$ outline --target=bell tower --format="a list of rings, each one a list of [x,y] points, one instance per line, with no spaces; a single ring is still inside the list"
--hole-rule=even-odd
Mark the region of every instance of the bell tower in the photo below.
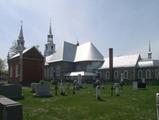
[[[55,45],[53,41],[53,36],[52,31],[51,24],[50,22],[49,32],[47,36],[47,44],[46,42],[45,47],[44,56],[48,56],[54,53],[55,53]]]

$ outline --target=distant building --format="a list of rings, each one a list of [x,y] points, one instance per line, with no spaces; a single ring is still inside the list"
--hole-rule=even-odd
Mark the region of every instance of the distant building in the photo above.
[[[47,52],[48,47],[45,48],[45,52],[44,53],[46,57],[45,58],[45,68],[44,73],[45,79],[51,79],[49,80],[59,79],[57,80],[64,79],[77,79],[77,76],[80,75],[82,76],[82,79],[93,80],[91,79],[95,80],[96,76],[97,76],[98,68],[101,67],[104,61],[102,54],[101,54],[91,42],[86,43],[81,45],[77,42],[77,44],[74,44],[64,41],[62,47],[56,50],[54,49],[53,40],[52,38],[51,40],[48,44],[48,40],[47,42],[46,46],[51,46],[53,45],[53,49]],[[50,36],[52,32],[50,31],[49,32],[48,39],[49,39]],[[51,26],[50,29],[51,30]]]
[[[159,60],[153,60],[152,57],[151,46],[149,42],[149,46],[148,57],[146,58],[142,58],[140,54],[127,55],[123,56],[114,57],[113,60],[113,65],[114,71],[113,69],[114,75],[114,81],[120,81],[122,74],[124,77],[124,81],[130,82],[135,80],[140,81],[145,78],[146,82],[151,82],[159,80]],[[104,63],[101,68],[99,68],[100,75],[100,79],[107,81],[109,81],[110,76],[109,73],[109,58],[105,58],[104,61]]]
[[[17,48],[18,52],[22,51],[22,81],[20,81],[20,72],[21,68],[20,63],[20,53],[17,54],[13,56],[8,56],[8,66],[9,76],[10,80],[9,81],[13,83],[20,83],[24,85],[30,85],[30,83],[35,82],[37,82],[43,79],[43,75],[44,59],[43,55],[42,55],[36,47],[28,48],[30,49],[25,49],[24,44],[24,40],[22,27],[21,25],[20,33],[17,42]]]

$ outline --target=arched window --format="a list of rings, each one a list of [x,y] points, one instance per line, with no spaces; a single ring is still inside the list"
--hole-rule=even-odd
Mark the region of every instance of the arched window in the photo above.
[[[126,69],[124,72],[124,78],[127,79],[128,79],[129,75],[128,76],[128,71]]]
[[[118,71],[115,71],[114,74],[114,78],[117,79],[118,79],[119,76]]]
[[[140,70],[138,72],[138,79],[142,79],[143,77],[143,72],[144,71]]]
[[[155,79],[159,80],[159,70],[157,68],[155,71]]]
[[[148,68],[148,70],[146,70],[146,79],[151,79],[151,72]]]
[[[20,65],[16,64],[16,68],[15,73],[16,71],[16,77],[20,76],[19,75],[18,70],[19,72],[19,66]]]
[[[12,66],[10,66],[10,67],[10,77],[12,77],[13,73],[12,74],[13,70]]]
[[[110,77],[109,71],[107,71],[106,74],[106,79],[109,79]]]

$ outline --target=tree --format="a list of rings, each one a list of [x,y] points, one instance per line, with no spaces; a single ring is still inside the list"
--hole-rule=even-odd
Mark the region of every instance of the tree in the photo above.
[[[16,40],[12,42],[12,46],[10,48],[9,53],[10,57],[13,56],[18,53],[17,48],[17,44]]]
[[[0,57],[0,71],[4,71],[5,69],[5,60],[2,60]]]

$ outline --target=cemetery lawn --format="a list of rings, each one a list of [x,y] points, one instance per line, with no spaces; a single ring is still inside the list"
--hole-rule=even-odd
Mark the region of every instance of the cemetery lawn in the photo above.
[[[20,100],[18,100],[23,106],[23,112],[24,120],[156,120],[156,101],[155,96],[156,92],[159,92],[159,86],[148,86],[147,89],[143,90],[134,90],[133,91],[132,86],[124,86],[124,88],[120,96],[110,96],[110,85],[105,85],[105,87],[101,92],[102,97],[103,101],[97,101],[95,98],[95,90],[96,89],[91,86],[93,85],[84,85],[84,88],[79,91],[74,95],[72,94],[72,90],[71,90],[67,88],[66,89],[68,96],[62,96],[58,95],[58,96],[53,95],[53,97],[45,98],[34,97],[31,92],[31,88],[28,88],[24,87],[23,90],[24,99]],[[54,95],[54,91],[52,87],[52,91]]]

